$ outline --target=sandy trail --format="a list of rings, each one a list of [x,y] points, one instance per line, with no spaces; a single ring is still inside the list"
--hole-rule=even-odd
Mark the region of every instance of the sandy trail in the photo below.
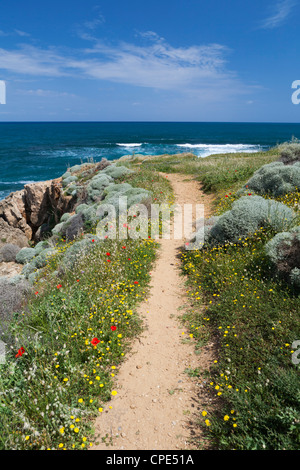
[[[184,372],[186,368],[206,367],[212,359],[209,351],[200,356],[195,355],[193,344],[181,341],[188,336],[178,319],[182,312],[181,308],[187,303],[183,284],[184,279],[180,274],[178,254],[183,245],[182,240],[172,240],[172,234],[170,240],[162,239],[158,258],[153,271],[149,298],[139,306],[139,313],[144,318],[145,329],[141,337],[133,342],[131,352],[120,367],[115,387],[118,393],[110,402],[112,409],[107,406],[97,419],[95,425],[99,445],[95,445],[92,449],[137,450],[160,450],[193,449],[190,439],[193,433],[193,416],[199,405],[197,398],[199,391],[196,380],[190,377]],[[208,217],[212,197],[203,194],[200,184],[187,176],[175,174],[163,175],[168,178],[174,189],[176,204],[205,204],[205,216]],[[101,437],[107,436],[104,443]]]

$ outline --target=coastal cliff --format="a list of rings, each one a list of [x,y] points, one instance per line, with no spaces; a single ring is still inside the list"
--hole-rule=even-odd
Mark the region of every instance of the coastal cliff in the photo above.
[[[13,243],[20,247],[28,246],[28,241],[39,241],[42,235],[42,233],[58,222],[63,213],[69,210],[72,205],[72,201],[73,197],[64,194],[62,183],[62,177],[48,181],[26,184],[22,190],[12,193],[6,198],[0,202],[0,247],[7,243]]]

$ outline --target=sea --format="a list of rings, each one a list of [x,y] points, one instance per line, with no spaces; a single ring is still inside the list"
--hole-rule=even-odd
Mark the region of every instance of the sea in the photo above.
[[[11,193],[24,188],[24,184],[56,178],[62,175],[69,166],[89,161],[99,161],[104,157],[112,161],[124,155],[140,154],[145,155],[175,154],[187,152],[191,152],[201,158],[216,154],[265,151],[278,144],[300,137],[300,124],[276,123],[238,123],[172,122],[0,122],[0,201]]]

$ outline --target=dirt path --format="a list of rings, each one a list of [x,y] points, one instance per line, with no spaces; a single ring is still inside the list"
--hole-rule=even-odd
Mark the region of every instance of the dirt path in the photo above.
[[[193,449],[190,440],[192,433],[192,420],[198,405],[196,398],[199,393],[198,383],[184,372],[186,368],[206,367],[212,359],[208,350],[201,356],[195,356],[193,345],[182,340],[189,336],[178,320],[178,316],[183,312],[179,310],[186,302],[183,279],[180,275],[178,253],[183,244],[181,240],[172,240],[172,234],[170,240],[160,240],[161,244],[160,252],[153,272],[149,298],[140,306],[139,310],[145,322],[145,330],[140,338],[133,343],[131,352],[120,368],[115,388],[118,393],[109,404],[113,409],[106,408],[96,420],[96,435],[102,436],[98,439],[99,445],[93,446],[95,450],[107,449],[122,450],[162,450]],[[209,214],[209,206],[212,199],[202,193],[199,183],[184,175],[171,174],[165,175],[170,181],[174,190],[176,203],[205,203],[206,218]],[[105,443],[100,439],[106,435]]]

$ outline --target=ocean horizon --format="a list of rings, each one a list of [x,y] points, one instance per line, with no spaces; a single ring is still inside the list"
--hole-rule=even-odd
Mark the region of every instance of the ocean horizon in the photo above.
[[[258,151],[265,151],[283,142],[292,140],[292,138],[300,138],[300,124],[296,123],[188,122],[147,121],[141,122],[130,121],[88,122],[45,121],[41,122],[0,122],[0,199],[7,197],[10,193],[21,189],[28,183],[56,178],[62,175],[69,166],[92,160],[96,162],[104,158],[115,160],[125,155],[140,154],[144,155],[175,154],[190,152],[201,158],[214,154],[239,153],[254,153]]]

